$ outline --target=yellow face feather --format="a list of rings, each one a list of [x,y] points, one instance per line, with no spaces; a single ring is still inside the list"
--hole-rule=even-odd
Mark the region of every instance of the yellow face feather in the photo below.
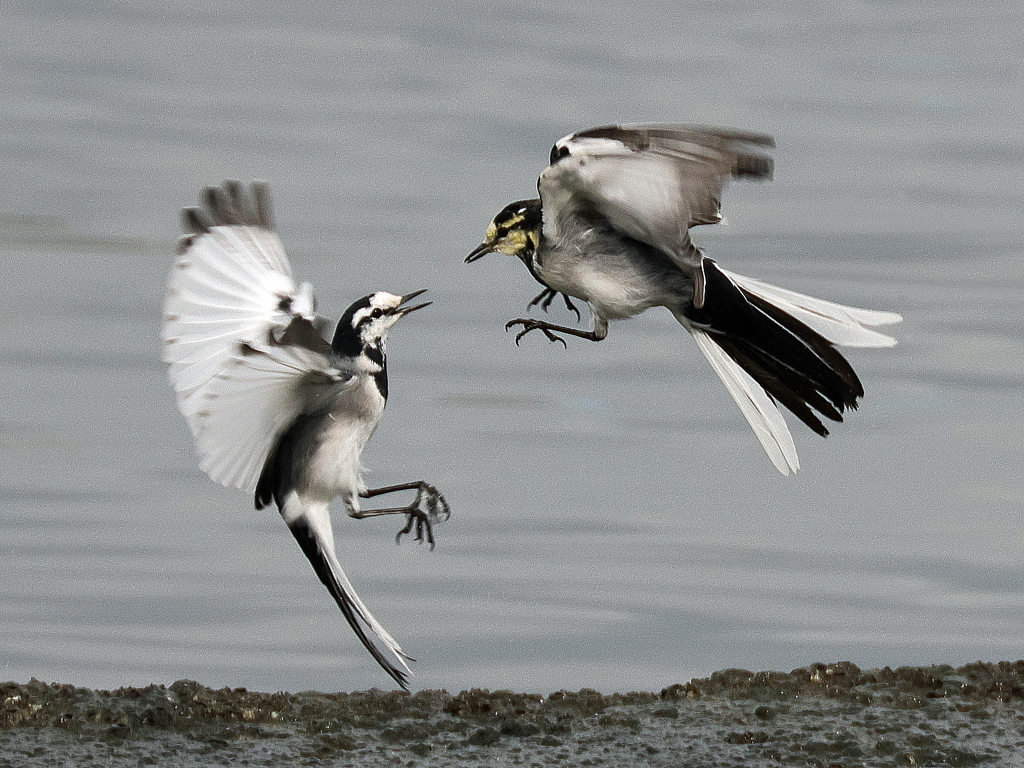
[[[513,204],[502,211],[488,226],[486,233],[484,244],[488,251],[519,257],[533,253],[539,245],[540,233],[540,221],[536,214],[530,215],[531,211],[523,205]]]
[[[488,226],[484,242],[479,246],[465,259],[471,263],[486,253],[501,253],[517,257],[525,261],[530,260],[540,244],[541,230],[541,213],[539,200],[515,202],[502,210]]]
[[[513,256],[517,256],[525,250],[535,248],[536,242],[531,233],[517,226],[522,223],[521,218],[519,221],[506,223],[499,227],[492,222],[488,229],[486,240],[491,246],[492,251]]]

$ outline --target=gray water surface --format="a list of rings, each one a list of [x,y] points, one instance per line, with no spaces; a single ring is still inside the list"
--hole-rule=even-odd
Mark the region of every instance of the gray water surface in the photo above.
[[[333,317],[368,291],[429,289],[434,305],[395,329],[389,344],[392,395],[386,416],[365,457],[374,485],[424,478],[441,488],[454,508],[433,552],[409,542],[394,546],[395,521],[335,520],[340,558],[365,601],[415,658],[416,688],[653,690],[728,667],[789,670],[816,661],[850,660],[863,668],[1021,658],[1024,617],[1022,430],[1024,175],[1021,18],[1016,4],[910,3],[755,3],[551,4],[294,3],[263,10],[194,3],[90,4],[90,10],[18,1],[4,5],[0,53],[6,93],[0,101],[0,389],[0,676],[102,688],[190,680],[262,690],[353,690],[392,685],[355,639],[276,514],[255,511],[245,494],[216,486],[201,473],[160,362],[159,313],[181,207],[196,203],[201,186],[229,178],[266,178],[297,277],[315,284],[322,312]],[[602,344],[552,345],[532,335],[517,348],[503,323],[523,314],[537,287],[516,261],[497,256],[463,265],[493,215],[508,202],[530,196],[555,138],[595,124],[647,120],[708,123],[772,132],[778,142],[774,183],[731,185],[724,201],[729,225],[698,232],[701,246],[728,269],[843,303],[903,312],[896,349],[849,352],[868,392],[861,407],[825,441],[794,424],[802,472],[779,476],[690,339],[665,311],[617,324]],[[556,323],[576,320],[553,306]]]

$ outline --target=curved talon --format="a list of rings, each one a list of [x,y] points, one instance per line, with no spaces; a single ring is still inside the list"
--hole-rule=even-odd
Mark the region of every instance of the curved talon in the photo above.
[[[581,320],[582,316],[578,308],[573,304],[569,295],[555,290],[556,289],[547,288],[531,300],[528,305],[528,309],[538,304],[543,311],[548,312],[552,303],[557,296],[561,295],[567,310],[575,313],[577,320]]]
[[[508,321],[505,327],[506,332],[516,325],[519,324],[527,325],[530,321],[523,319]],[[526,329],[517,334],[515,341],[516,345],[519,346],[519,341],[522,337],[530,329]]]
[[[444,497],[434,486],[424,483],[418,489],[416,498],[406,511],[407,518],[405,526],[395,535],[396,544],[400,543],[401,537],[407,534],[413,534],[414,540],[419,543],[426,542],[431,550],[436,546],[432,528],[434,523],[446,522],[450,517],[450,508]],[[426,512],[419,507],[426,502]]]
[[[531,300],[528,305],[528,308],[538,305],[546,312],[552,301],[556,293],[553,289],[547,288]]]
[[[582,320],[581,314],[578,308],[572,303],[570,298],[568,294],[563,293],[562,296],[567,309],[575,313],[578,321]]]
[[[518,346],[521,338],[531,331],[540,329],[551,342],[559,342],[563,344],[563,347],[568,348],[565,340],[553,333],[543,321],[522,318],[510,321],[506,325],[506,331],[510,330],[513,326],[520,324],[523,326],[523,330],[518,333],[515,339],[516,346]]]
[[[398,545],[402,536],[413,532],[413,527],[415,526],[414,540],[419,543],[427,542],[430,550],[434,550],[435,542],[432,530],[432,525],[428,514],[418,509],[413,509],[408,512],[406,525],[397,533],[395,539]]]
[[[550,341],[555,342],[559,342],[563,344],[563,347],[567,349],[567,345],[566,341],[562,338],[556,335],[549,329],[545,327],[541,327],[541,329],[545,334]]]

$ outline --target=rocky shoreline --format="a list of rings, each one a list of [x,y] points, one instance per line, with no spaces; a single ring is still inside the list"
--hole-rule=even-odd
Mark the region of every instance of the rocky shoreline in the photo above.
[[[579,766],[607,765],[700,766],[801,765],[813,766],[1024,765],[1024,661],[866,670],[849,663],[815,664],[786,673],[727,670],[650,693],[603,694],[590,689],[541,695],[488,690],[330,693],[261,693],[240,689],[211,689],[191,681],[107,691],[38,682],[0,684],[0,766],[173,764],[183,766],[245,763],[250,765],[325,764],[333,766],[505,764]]]

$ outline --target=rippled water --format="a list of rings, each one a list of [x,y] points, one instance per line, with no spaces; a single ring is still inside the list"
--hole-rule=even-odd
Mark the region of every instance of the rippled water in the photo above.
[[[425,477],[443,489],[455,510],[434,550],[393,542],[393,522],[336,520],[340,557],[365,600],[414,657],[417,688],[653,690],[725,667],[783,669],[844,658],[866,667],[1020,658],[1024,624],[1022,407],[1022,76],[1019,10],[1013,3],[779,4],[767,15],[748,3],[574,4],[520,6],[302,3],[258,13],[215,4],[97,4],[86,12],[17,1],[6,6],[0,53],[8,93],[0,103],[0,254],[0,384],[7,404],[0,416],[0,675],[105,687],[189,679],[266,690],[349,690],[391,685],[356,641],[279,519],[202,476],[159,360],[159,308],[181,207],[195,202],[200,186],[227,178],[266,178],[274,190],[277,221],[299,278],[312,281],[329,316],[372,289],[428,289],[435,303],[391,337],[392,400],[365,459],[380,484]],[[519,264],[494,256],[468,267],[461,262],[502,205],[530,195],[554,138],[592,124],[643,120],[699,122],[770,131],[779,142],[774,183],[732,185],[725,200],[729,226],[699,233],[701,244],[727,268],[841,302],[903,312],[896,349],[851,352],[868,392],[861,409],[824,441],[804,430],[797,435],[803,470],[793,478],[778,476],[690,339],[664,311],[613,326],[605,343],[556,345],[528,337],[518,349],[502,328],[537,291]]]

